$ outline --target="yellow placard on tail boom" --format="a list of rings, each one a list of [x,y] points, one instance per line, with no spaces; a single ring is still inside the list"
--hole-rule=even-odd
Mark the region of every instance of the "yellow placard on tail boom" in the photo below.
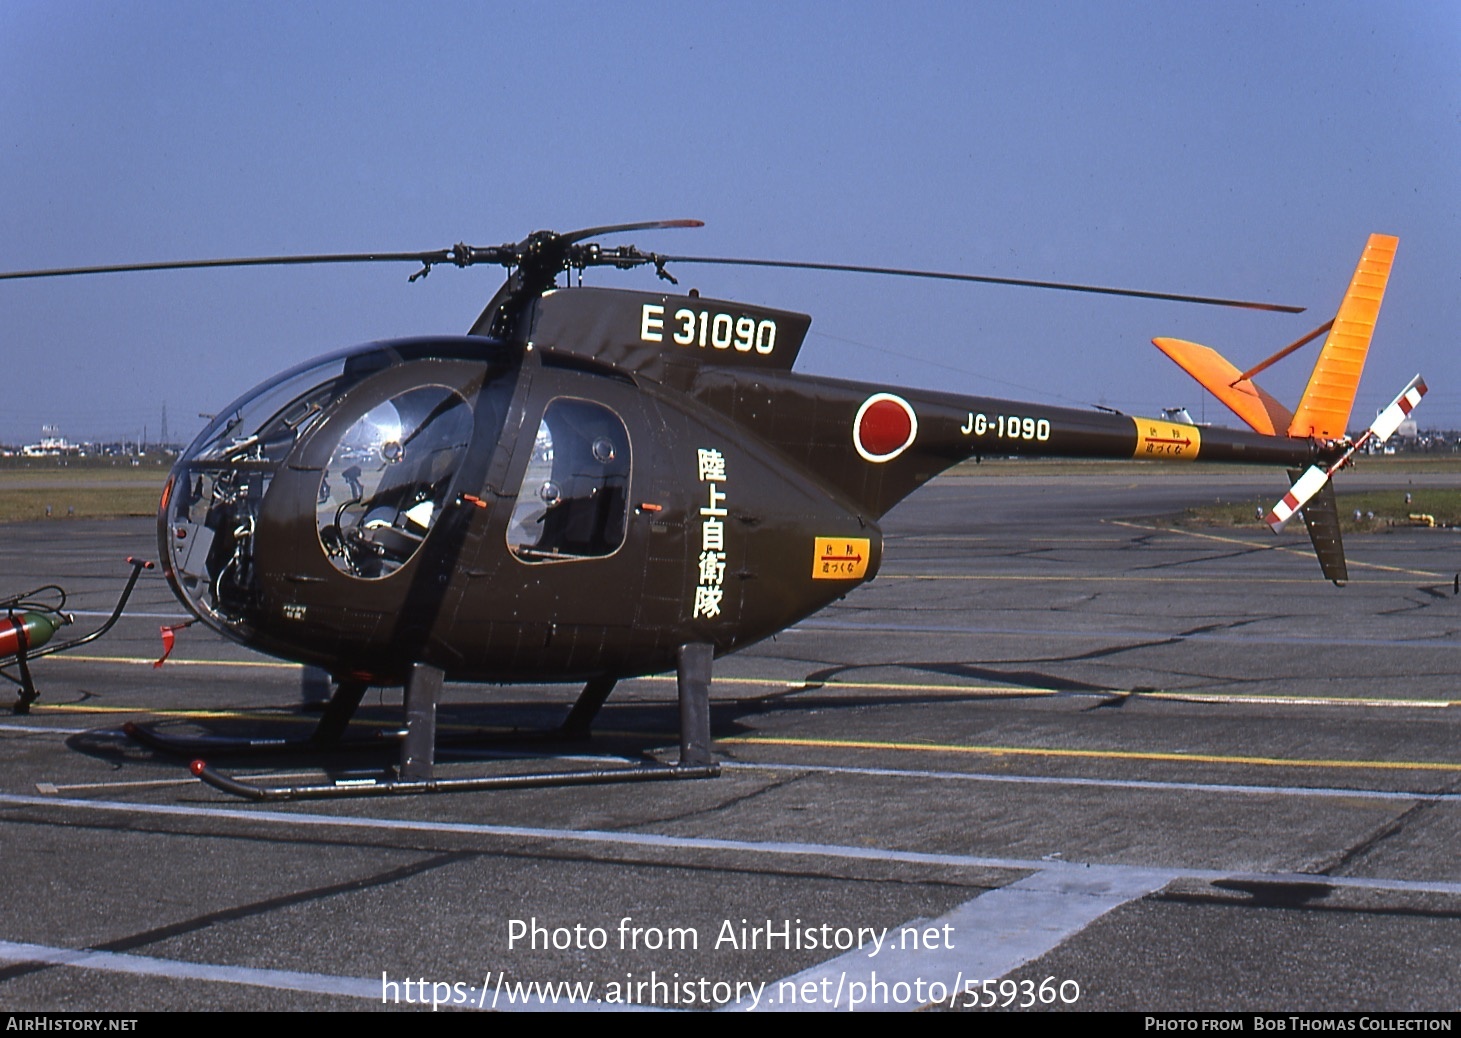
[[[1197,426],[1148,418],[1132,417],[1136,432],[1136,445],[1132,456],[1137,459],[1176,461],[1193,461],[1198,457],[1201,447],[1201,430]]]

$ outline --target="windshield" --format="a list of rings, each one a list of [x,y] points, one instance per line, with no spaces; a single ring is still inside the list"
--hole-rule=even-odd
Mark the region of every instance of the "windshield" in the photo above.
[[[328,355],[286,371],[237,399],[211,422],[183,455],[187,461],[279,460],[314,421],[329,402],[371,372],[369,367],[358,362],[359,352],[352,350]]]

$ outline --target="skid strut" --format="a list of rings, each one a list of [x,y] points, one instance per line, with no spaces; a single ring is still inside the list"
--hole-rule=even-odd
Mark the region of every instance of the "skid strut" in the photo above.
[[[650,764],[444,778],[435,775],[436,717],[444,676],[440,669],[423,663],[414,664],[406,688],[406,729],[401,744],[400,764],[394,773],[379,777],[350,777],[327,782],[272,786],[232,777],[197,759],[189,767],[197,778],[218,789],[251,800],[317,799],[639,782],[716,777],[721,769],[711,750],[709,697],[713,654],[710,644],[692,643],[681,646],[676,657],[680,726],[680,758],[676,764]],[[614,685],[612,678],[590,680],[561,729],[563,734],[583,736]],[[319,735],[336,704],[335,698],[315,734]],[[332,731],[337,740],[343,721]],[[336,692],[336,700],[346,691],[344,685]]]

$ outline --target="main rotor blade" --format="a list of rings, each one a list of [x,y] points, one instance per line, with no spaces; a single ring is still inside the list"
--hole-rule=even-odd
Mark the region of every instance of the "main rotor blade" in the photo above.
[[[557,237],[565,244],[571,244],[590,238],[614,234],[646,230],[704,227],[704,221],[692,219],[677,219],[602,226],[566,232]]]
[[[370,262],[402,262],[407,261],[432,264],[453,262],[452,250],[434,250],[430,252],[333,254],[193,260],[46,269],[0,273],[0,280],[97,274],[228,267],[302,265],[309,264],[336,264]]]
[[[485,262],[511,265],[520,261],[532,238],[522,243],[484,247],[456,246],[452,248],[419,252],[385,252],[230,258],[57,268],[0,273],[0,280],[57,277],[95,274],[214,268],[379,262],[415,262],[427,267],[447,263],[464,266]],[[702,227],[703,220],[680,219],[599,226],[558,235],[554,232],[538,232],[563,246],[598,236],[644,230]]]
[[[661,255],[655,257],[665,263],[690,263],[862,273],[1060,290],[1141,298],[1287,313],[1302,313],[1305,308],[1260,302],[1045,281],[894,268],[811,262]]]

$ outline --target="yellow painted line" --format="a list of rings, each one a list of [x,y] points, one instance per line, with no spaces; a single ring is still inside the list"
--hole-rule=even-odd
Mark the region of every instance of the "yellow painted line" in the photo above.
[[[1105,760],[1145,761],[1339,769],[1461,772],[1461,762],[1385,761],[1291,758],[1147,751],[1091,750],[1004,746],[984,746],[829,739],[808,739],[748,736],[716,740],[719,745],[758,745],[840,749],[866,749],[996,756],[1048,757]]]
[[[1265,694],[1227,694],[1169,691],[1140,691],[1117,689],[1088,689],[1077,692],[1045,687],[1022,687],[1003,685],[953,685],[938,683],[901,682],[865,682],[838,680],[800,682],[753,678],[716,678],[712,680],[715,688],[738,685],[754,687],[778,688],[788,692],[829,690],[934,692],[952,697],[973,694],[1014,698],[1038,696],[1080,695],[1086,697],[1104,696],[1228,705],[1247,704],[1440,709],[1461,706],[1461,699],[1408,699],[1289,696]],[[668,674],[631,680],[656,683],[674,683],[676,679]]]
[[[713,677],[713,689],[729,686],[746,686],[756,688],[772,688],[790,692],[848,689],[853,690],[934,691],[952,696],[971,693],[1018,696],[1059,694],[1059,690],[1041,688],[1031,689],[1009,686],[979,685],[955,685],[909,682],[861,682],[837,680],[809,681],[724,677]],[[672,675],[653,675],[629,680],[637,682],[672,684],[678,680]]]
[[[274,721],[307,720],[314,719],[281,712],[196,708],[174,709],[161,709],[137,706],[107,706],[83,704],[56,704],[36,703],[29,708],[34,713],[86,714],[105,715],[116,714],[129,715],[133,714],[155,716],[161,718],[245,719]]]
[[[901,742],[897,741],[756,736],[745,736],[712,740],[719,746],[750,745],[834,749],[856,749],[986,756],[1000,756],[1211,764],[1356,770],[1461,772],[1461,763],[1426,761],[1388,761],[1292,758],[1178,752],[1064,749],[1058,748]],[[173,710],[148,710],[143,708],[37,704],[32,711],[49,713],[150,714],[159,718],[252,720],[303,723],[314,718],[257,711],[185,709]],[[1423,701],[1310,699],[1298,697],[1189,696],[1177,693],[1111,693],[1126,696],[1209,702],[1272,702],[1323,706],[1438,707],[1461,705],[1461,701]],[[598,729],[599,737],[654,737],[653,732]],[[490,731],[517,731],[456,724],[442,726],[444,730]],[[882,688],[899,687],[874,683],[837,683],[839,688]],[[367,727],[398,728],[390,722],[357,719],[352,723]],[[786,683],[748,678],[740,683],[788,687]],[[902,687],[932,690],[958,690],[958,686],[914,685]],[[1029,694],[1025,691],[993,687],[989,690],[1012,695]],[[1054,690],[1036,690],[1041,695],[1060,694]],[[677,733],[665,732],[663,738],[674,739]]]
[[[929,574],[883,574],[879,575],[878,580],[963,581],[1056,583],[1063,582],[1094,583],[1098,582],[1111,583],[1117,582],[1165,584],[1199,583],[1205,586],[1220,584],[1248,587],[1271,584],[1316,584],[1321,578],[1299,578],[1220,576],[1136,576],[1120,574],[1076,575],[1061,576],[1057,575]],[[1397,579],[1389,580],[1367,580],[1368,584],[1385,584],[1410,585],[1414,581]],[[1416,572],[1420,575],[1428,575],[1414,571],[1398,570],[1398,572]]]
[[[170,667],[213,666],[270,669],[300,669],[302,664],[269,660],[204,660],[181,658],[170,658],[164,665]],[[156,662],[156,658],[88,655],[67,653],[62,658],[73,661],[130,665],[146,665],[150,667]]]
[[[985,535],[937,534],[921,535],[895,535],[885,535],[884,546],[895,549],[900,546],[913,545],[980,543],[1006,544],[1011,538]],[[1102,537],[1019,537],[1021,543],[1044,547],[1061,547],[1075,545],[1089,545],[1112,546],[1124,544],[1127,539],[1118,535]]]
[[[1291,758],[1150,751],[1085,750],[1038,747],[994,746],[845,739],[826,739],[762,736],[744,736],[712,740],[718,746],[742,745],[834,749],[854,749],[989,756],[1004,756],[1188,763],[1365,770],[1461,772],[1461,762],[1385,761]],[[171,710],[152,712],[159,717],[248,719],[278,721],[308,719],[244,711]],[[150,712],[141,710],[108,710],[98,707],[48,706],[45,710],[60,712]],[[601,737],[654,737],[655,732],[599,729],[595,734]],[[444,730],[493,731],[475,726],[443,725]],[[387,722],[357,721],[368,727],[395,727]],[[674,739],[677,732],[658,733],[664,738]],[[503,728],[504,733],[518,730]]]
[[[834,691],[876,691],[934,693],[952,698],[973,695],[1010,698],[1047,697],[1063,695],[1104,696],[1224,705],[1266,705],[1430,709],[1461,707],[1461,699],[1406,699],[1402,698],[1290,696],[1269,694],[1229,694],[1171,691],[1140,691],[1117,689],[1090,689],[1077,692],[1055,688],[973,684],[953,685],[942,683],[832,680],[799,682],[795,680],[740,677],[715,677],[713,688],[741,687],[775,689],[787,692]],[[115,706],[35,703],[31,712],[110,714],[153,714],[163,717],[277,718],[290,715],[222,710],[186,709],[165,710],[138,706]],[[675,684],[674,675],[653,675],[624,681],[628,683]],[[258,666],[248,662],[206,661],[217,666]],[[116,662],[107,658],[91,657],[94,662]],[[294,664],[267,664],[263,666],[295,666]]]
[[[1113,525],[1152,532],[1168,532],[1198,539],[1212,540],[1221,543],[1245,546],[1251,548],[1263,546],[1256,541],[1172,527],[1155,527],[1121,520],[1105,520]],[[1447,575],[1428,571],[1411,569],[1380,564],[1348,560],[1350,566],[1387,572],[1399,573],[1436,579],[1447,579]],[[1297,548],[1280,544],[1271,546],[1274,550],[1306,557],[1312,556],[1312,552],[1306,548]]]

